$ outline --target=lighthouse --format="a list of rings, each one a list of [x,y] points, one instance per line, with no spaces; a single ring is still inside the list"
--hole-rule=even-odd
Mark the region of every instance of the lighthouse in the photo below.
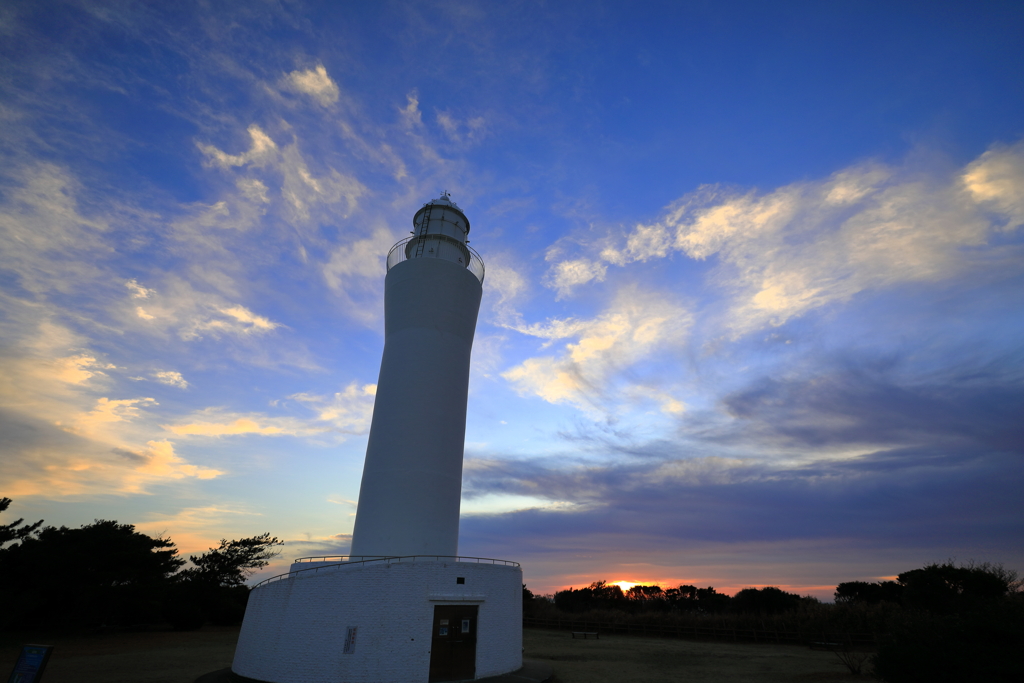
[[[461,486],[471,353],[485,273],[482,258],[469,246],[470,220],[446,192],[414,212],[412,234],[395,245],[387,255],[384,298],[385,338],[372,419],[367,445],[350,555],[295,558],[290,572],[263,581],[251,591],[232,666],[235,674],[267,683],[429,683],[472,680],[517,671],[522,665],[522,569],[512,560],[459,556],[458,544]]]
[[[467,242],[471,223],[446,192],[415,212],[413,236],[396,244],[389,254],[385,290],[385,341],[350,552],[355,556],[418,555],[458,556],[458,535],[470,358],[484,278],[484,263]]]

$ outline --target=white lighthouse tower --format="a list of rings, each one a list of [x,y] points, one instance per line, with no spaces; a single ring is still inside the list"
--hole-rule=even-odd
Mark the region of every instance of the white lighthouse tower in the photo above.
[[[251,592],[232,667],[241,676],[270,683],[393,683],[471,680],[515,671],[522,666],[522,571],[513,561],[458,556],[458,537],[470,356],[484,280],[484,262],[469,245],[470,221],[445,192],[415,212],[412,236],[396,244],[388,254],[385,284],[385,342],[364,466],[350,556],[297,558],[288,573],[258,584]]]
[[[481,259],[468,245],[470,222],[445,193],[415,213],[413,237],[397,244],[389,253],[385,292],[385,342],[350,553],[355,556],[394,555],[457,556],[463,456],[471,349],[481,297],[484,268]]]

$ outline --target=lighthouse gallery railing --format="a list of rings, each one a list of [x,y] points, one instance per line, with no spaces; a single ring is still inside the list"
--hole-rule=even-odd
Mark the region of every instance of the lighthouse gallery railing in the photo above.
[[[343,566],[378,563],[386,564],[431,561],[447,561],[463,563],[492,564],[519,567],[519,563],[512,561],[489,558],[454,556],[440,556],[417,555],[413,556],[375,557],[358,560],[351,559],[335,563],[323,564],[305,569],[297,570],[274,576],[257,583],[252,589],[274,582],[292,577],[302,573],[311,572],[315,573],[319,571]],[[295,563],[307,562],[330,561],[336,559],[350,558],[352,556],[328,556],[326,557],[307,557],[295,559]]]
[[[482,284],[484,280],[485,269],[483,260],[477,252],[466,244],[446,235],[433,233],[423,237],[415,236],[404,239],[394,245],[389,252],[387,260],[387,271],[399,263],[414,258],[438,258],[460,264],[467,268]]]

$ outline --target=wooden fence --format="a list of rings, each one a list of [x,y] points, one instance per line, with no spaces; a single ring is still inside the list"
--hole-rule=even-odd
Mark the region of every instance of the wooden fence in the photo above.
[[[583,620],[552,619],[524,617],[523,626],[529,628],[542,628],[572,631],[596,631],[603,634],[607,633],[702,640],[805,645],[827,647],[873,648],[877,646],[877,636],[873,634],[855,633],[812,633],[804,632],[691,625],[675,625],[644,623],[614,623]]]

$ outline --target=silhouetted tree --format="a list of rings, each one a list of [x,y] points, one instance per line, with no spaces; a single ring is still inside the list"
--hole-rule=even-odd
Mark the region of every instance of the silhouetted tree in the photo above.
[[[894,581],[885,581],[872,583],[860,581],[838,583],[834,596],[836,604],[877,604],[881,602],[901,603],[903,594],[904,586]]]
[[[22,525],[23,518],[20,518],[7,525],[0,525],[0,548],[11,541],[22,540],[30,535],[34,532],[43,524],[42,520],[30,525]],[[11,498],[3,497],[0,500],[0,513],[5,512],[12,502]]]
[[[163,593],[171,576],[185,562],[176,556],[177,550],[169,539],[153,538],[136,531],[133,525],[107,520],[98,520],[77,529],[50,526],[21,538],[21,542],[0,551],[0,574],[5,578],[0,586],[3,625],[9,628],[16,625],[56,625],[64,627],[87,627],[124,625],[150,621],[158,615]]]
[[[162,615],[178,628],[198,628],[206,620],[222,623],[237,623],[244,613],[248,592],[245,581],[255,571],[267,565],[282,542],[268,533],[238,540],[222,540],[219,547],[191,557],[192,567],[179,571],[185,563],[170,539],[151,537],[136,531],[133,525],[102,519],[76,529],[51,526],[39,529],[42,523],[23,525],[21,520],[0,527],[0,629],[31,627],[86,628],[128,625],[156,621]],[[0,513],[10,505],[10,498],[0,498]],[[4,547],[10,540],[20,542]]]
[[[741,613],[772,615],[794,610],[799,606],[801,599],[799,595],[783,591],[776,587],[769,586],[760,589],[754,588],[747,588],[740,591],[732,598],[730,606],[733,611]]]
[[[284,542],[265,533],[261,535],[232,541],[222,539],[219,547],[198,555],[188,557],[194,566],[180,572],[180,578],[218,587],[231,587],[244,585],[247,578],[255,571],[268,565],[270,560],[280,553],[273,549]]]
[[[638,585],[631,586],[625,593],[626,597],[631,603],[642,611],[651,611],[665,609],[667,605],[665,593],[661,587],[657,585]]]
[[[664,599],[664,590],[659,585],[641,585],[637,584],[628,589],[626,595],[628,599],[638,601],[646,601]]]
[[[874,673],[887,683],[911,683],[916,681],[969,683],[974,682],[1015,682],[1024,680],[1024,659],[1019,654],[1024,648],[1024,596],[1019,593],[1020,583],[1016,573],[998,565],[969,563],[962,565],[947,562],[901,573],[897,581],[903,589],[902,600],[906,609],[882,641],[874,661]]]
[[[695,600],[697,607],[697,611],[704,613],[713,614],[724,612],[730,605],[732,598],[726,594],[718,593],[714,588],[710,587],[696,589],[695,594]]]
[[[950,561],[940,565],[934,564],[900,574],[897,580],[903,588],[903,602],[905,606],[928,610],[935,613],[950,613],[963,611],[1005,596],[1010,591],[1012,578],[1000,567],[986,564],[976,566],[972,563],[957,566]]]
[[[627,600],[620,587],[614,584],[608,584],[604,581],[596,581],[586,588],[578,589],[572,589],[556,592],[554,598],[556,607],[564,612],[576,613],[594,610],[619,609],[625,607]]]
[[[664,591],[665,598],[668,603],[673,606],[688,601],[695,601],[697,588],[691,585],[681,585],[677,588],[669,588]]]
[[[524,616],[531,616],[533,612],[534,598],[534,594],[527,588],[526,584],[522,584],[522,607]]]
[[[274,548],[284,543],[267,533],[257,536],[230,541],[222,539],[219,547],[189,558],[193,566],[177,574],[164,611],[165,618],[177,629],[186,630],[198,628],[207,620],[219,625],[231,625],[240,622],[244,615],[249,589],[244,583],[252,573],[268,564],[279,553]]]

